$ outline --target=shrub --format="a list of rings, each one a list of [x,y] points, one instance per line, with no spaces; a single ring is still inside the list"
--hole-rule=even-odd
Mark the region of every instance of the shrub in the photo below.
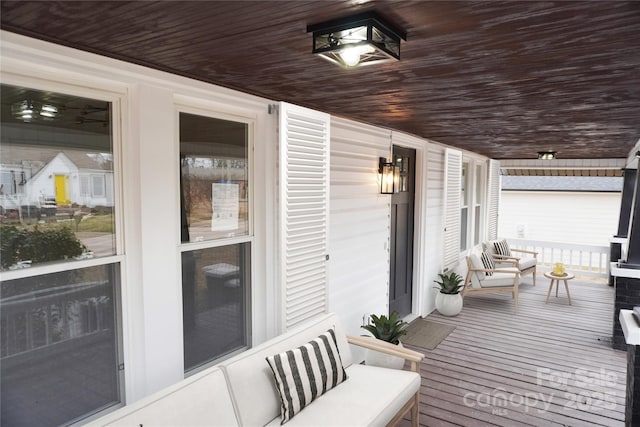
[[[31,260],[34,264],[44,262],[68,259],[82,254],[86,248],[68,227],[53,229],[41,230],[36,227],[32,230],[20,229],[14,226],[2,226],[0,230],[0,260],[2,268],[6,269],[20,261]]]

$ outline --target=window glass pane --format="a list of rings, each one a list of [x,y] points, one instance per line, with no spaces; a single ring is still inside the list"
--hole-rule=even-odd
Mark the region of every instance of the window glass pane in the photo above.
[[[184,113],[180,113],[180,147],[181,179],[182,231],[182,242],[190,242],[249,235],[248,211],[248,124]]]
[[[467,249],[467,244],[468,222],[468,208],[464,207],[465,208],[461,208],[461,216],[460,239],[460,250],[463,251]]]
[[[410,157],[404,156],[394,155],[394,166],[398,169],[399,179],[397,189],[395,189],[395,192],[407,192],[411,190],[408,187],[409,183],[410,161]]]
[[[467,178],[469,175],[468,171],[469,167],[469,163],[463,163],[461,173],[462,174],[461,179],[461,202],[462,206],[467,206],[469,203],[469,193],[467,190]]]
[[[119,281],[119,264],[106,265],[6,281],[1,282],[0,307],[1,329],[1,426],[29,426],[60,425],[119,401],[118,364],[115,326],[115,291]]]
[[[474,239],[474,245],[476,245],[480,243],[480,231],[481,209],[479,205],[478,204],[475,208],[475,218]]]
[[[184,330],[184,349],[185,371],[235,351],[249,346],[249,298],[250,280],[249,276],[250,266],[250,243],[243,243],[227,246],[187,252],[182,253],[182,271]]]
[[[104,176],[100,175],[93,175],[92,178],[93,196],[96,197],[105,197],[105,193]]]
[[[476,165],[475,184],[475,192],[474,233],[474,245],[480,244],[481,222],[481,207],[483,200],[483,166],[480,164]]]
[[[482,174],[483,169],[482,165],[477,165],[476,168],[476,175],[475,179],[476,183],[476,203],[481,203],[483,183]]]
[[[0,254],[2,269],[21,268],[38,263],[61,261],[69,259],[115,255],[113,172],[113,156],[111,126],[111,107],[110,102],[1,84],[2,117],[0,131]]]

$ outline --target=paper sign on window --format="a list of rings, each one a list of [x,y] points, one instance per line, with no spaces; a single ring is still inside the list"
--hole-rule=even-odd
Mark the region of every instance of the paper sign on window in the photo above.
[[[212,205],[213,209],[211,231],[226,231],[238,229],[239,213],[239,185],[231,183],[212,183]]]

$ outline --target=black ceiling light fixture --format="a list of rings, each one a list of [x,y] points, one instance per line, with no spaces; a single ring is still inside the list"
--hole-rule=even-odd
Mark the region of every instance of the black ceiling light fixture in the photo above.
[[[556,159],[557,153],[554,151],[542,151],[538,152],[538,159],[543,160],[552,160]]]
[[[307,26],[307,32],[313,34],[313,48],[312,53],[319,55],[330,61],[346,68],[399,60],[401,40],[406,40],[406,33],[391,25],[373,11],[344,18]]]

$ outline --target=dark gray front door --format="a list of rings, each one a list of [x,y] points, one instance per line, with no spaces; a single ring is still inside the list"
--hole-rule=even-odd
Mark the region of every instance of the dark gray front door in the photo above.
[[[414,213],[415,185],[415,166],[416,154],[415,150],[394,146],[393,151],[394,165],[400,169],[398,188],[392,196],[391,203],[390,263],[390,278],[389,301],[390,312],[397,311],[401,317],[410,314],[412,309],[413,249]]]

